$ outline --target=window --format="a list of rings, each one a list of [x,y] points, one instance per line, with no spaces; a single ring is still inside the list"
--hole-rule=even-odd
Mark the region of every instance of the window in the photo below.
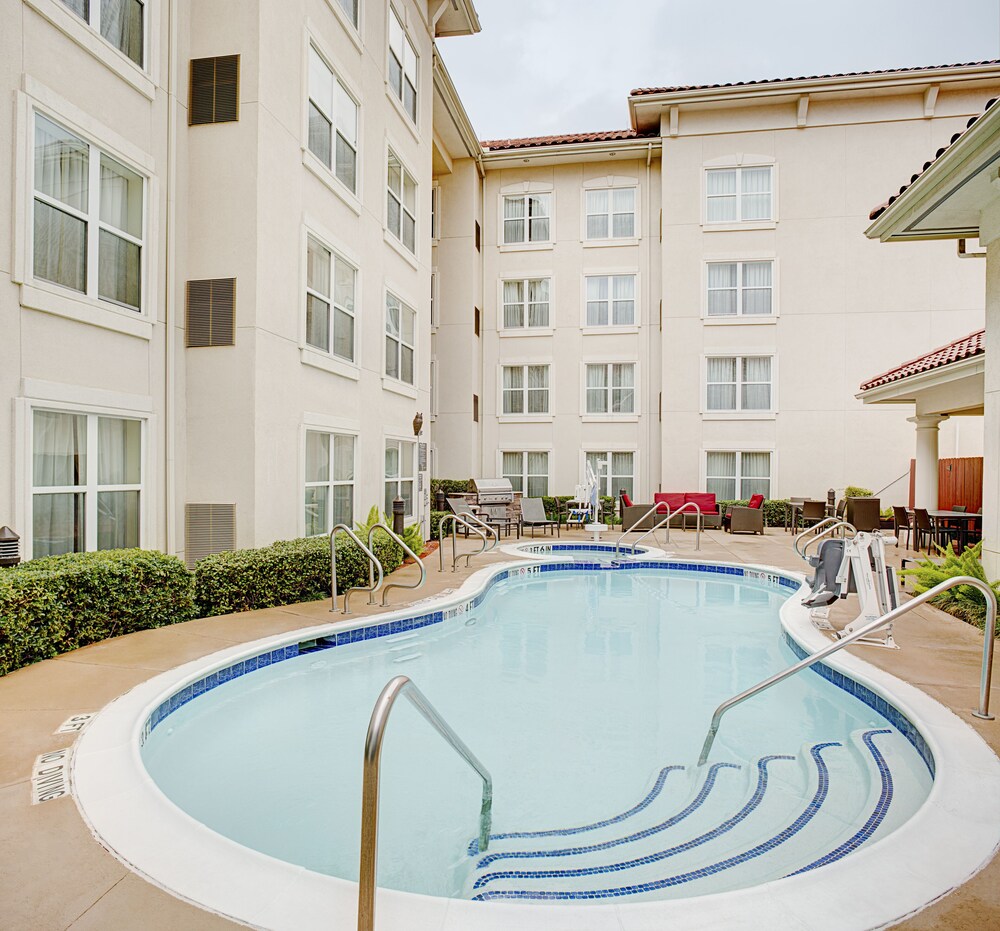
[[[406,35],[394,9],[390,5],[389,12],[389,53],[388,60],[389,84],[394,94],[400,101],[415,124],[417,119],[416,91],[417,77],[417,57],[413,46]]]
[[[586,239],[632,238],[635,236],[635,187],[586,190]]]
[[[503,414],[547,414],[549,410],[549,365],[544,365],[502,366]]]
[[[351,23],[357,28],[359,21],[358,17],[359,9],[359,0],[336,0]]]
[[[386,293],[386,375],[411,385],[414,384],[415,311],[390,293]]]
[[[546,278],[531,279],[503,280],[503,329],[513,329],[528,327],[548,328],[550,324],[550,279]]]
[[[635,324],[635,275],[621,275],[619,276],[587,276],[586,281],[587,305],[587,326],[626,326]]]
[[[392,502],[397,495],[404,500],[404,514],[408,517],[414,517],[414,456],[416,444],[414,442],[399,440],[387,440],[385,448],[385,489],[384,510],[386,514],[392,516]]]
[[[548,242],[550,237],[551,194],[539,194],[511,195],[503,197],[503,242],[506,244],[532,242]]]
[[[389,149],[387,168],[387,185],[388,189],[387,212],[387,225],[390,232],[411,252],[415,252],[416,183],[395,154]]]
[[[239,117],[239,55],[224,56],[190,60],[189,125],[198,125],[237,121]]]
[[[440,311],[439,302],[439,273],[436,269],[432,271],[430,278],[430,321],[432,326],[436,326],[440,323],[439,316]]]
[[[772,216],[772,166],[741,168],[711,169],[706,172],[707,178],[706,190],[707,194],[706,221],[710,223],[770,220]]]
[[[306,341],[309,346],[350,361],[355,361],[355,303],[357,272],[356,268],[328,249],[310,234],[307,239],[306,328]]]
[[[308,430],[306,434],[304,509],[306,537],[329,533],[339,522],[353,526],[353,511],[355,468],[355,436]]]
[[[635,412],[635,363],[586,364],[586,413],[591,414],[630,414]]]
[[[141,540],[142,450],[143,421],[102,415],[36,409],[33,413],[32,488],[32,558],[73,552],[139,547]]]
[[[772,410],[771,395],[771,382],[772,360],[770,356],[709,357],[706,361],[706,410],[711,411],[768,411]]]
[[[606,496],[614,496],[624,489],[630,498],[634,498],[634,452],[600,452],[586,452],[586,461],[599,480],[600,494]]]
[[[548,495],[548,452],[520,451],[511,452],[503,451],[502,456],[502,476],[510,481],[513,491],[520,492],[527,497],[542,497]]]
[[[772,314],[773,261],[709,263],[707,269],[707,312],[709,316],[768,315]]]
[[[439,184],[433,184],[431,191],[431,239],[435,241],[439,240],[440,236],[440,224],[441,220],[440,213],[440,201],[441,193]]]
[[[61,0],[65,5],[98,32],[110,43],[141,68],[143,64],[145,3],[140,0]]]
[[[718,500],[726,501],[737,500],[747,500],[754,494],[762,494],[766,499],[770,496],[771,452],[708,451],[706,455],[706,492],[715,493]]]
[[[356,193],[357,183],[358,132],[358,105],[345,87],[336,77],[314,47],[309,48],[309,91],[308,148],[352,193]]]
[[[36,112],[34,132],[33,276],[141,313],[141,279],[144,220],[144,179],[137,173],[51,120]]]

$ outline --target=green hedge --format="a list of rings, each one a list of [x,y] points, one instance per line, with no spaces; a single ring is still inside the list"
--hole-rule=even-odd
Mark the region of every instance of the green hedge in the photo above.
[[[321,599],[330,595],[330,553],[329,538],[324,536],[281,541],[259,549],[246,549],[210,555],[195,565],[195,599],[200,616],[206,617]],[[339,592],[358,585],[368,585],[368,559],[347,535],[340,532],[337,536],[337,571]],[[374,552],[382,564],[386,576],[402,564],[402,550],[382,533],[374,538]]]
[[[464,479],[460,480],[441,478],[432,478],[430,482],[430,489],[432,499],[440,489],[447,496],[465,493],[472,490],[472,479]]]
[[[36,559],[8,569],[0,569],[0,674],[108,638],[188,620],[195,616],[190,575],[181,560],[156,551],[131,549],[61,555]]]

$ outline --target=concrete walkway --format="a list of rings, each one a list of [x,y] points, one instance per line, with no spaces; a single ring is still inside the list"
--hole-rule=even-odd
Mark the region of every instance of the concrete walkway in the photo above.
[[[38,754],[71,746],[74,737],[54,733],[71,715],[98,711],[111,700],[159,672],[232,645],[332,620],[328,600],[200,620],[109,640],[0,677],[0,927],[8,931],[62,929],[228,929],[235,925],[179,900],[130,872],[93,838],[70,797],[31,806],[31,769]],[[977,721],[966,712],[977,705],[982,633],[936,609],[923,607],[912,612],[895,629],[899,652],[869,647],[851,648],[865,659],[919,687],[968,721],[995,751],[1000,751],[1000,722]],[[1000,927],[1000,857],[964,886],[900,925],[905,929],[979,930]],[[694,533],[673,532],[670,549],[682,556],[771,565],[800,571],[802,564],[791,550],[791,537],[780,530],[769,530],[765,537],[731,536],[714,530],[703,534],[701,553],[693,553]],[[418,592],[421,599],[457,586],[470,572],[437,572],[437,553],[429,557],[427,585]],[[356,594],[349,622],[374,611]],[[473,569],[510,558],[501,553],[475,560]],[[1000,683],[993,688],[991,706],[1000,714]],[[406,592],[394,591],[392,609],[404,606]],[[845,623],[848,613],[839,606],[834,623]],[[850,928],[849,903],[845,903],[844,928]],[[414,567],[402,568],[397,575],[414,574]],[[562,537],[583,539],[577,531]]]

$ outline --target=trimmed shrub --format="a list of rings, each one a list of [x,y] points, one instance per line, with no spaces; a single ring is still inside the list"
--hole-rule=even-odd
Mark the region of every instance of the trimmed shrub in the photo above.
[[[266,547],[214,554],[199,561],[195,567],[195,599],[200,617],[214,616],[321,599],[330,595],[331,577],[329,536],[321,536],[277,542]],[[368,558],[346,534],[341,533],[336,536],[338,592],[342,593],[352,586],[368,586]],[[373,551],[382,564],[386,576],[402,564],[402,549],[381,533],[375,537]]]
[[[446,497],[455,494],[460,494],[472,491],[472,479],[466,479],[460,480],[440,478],[432,478],[430,484],[431,497],[433,498],[439,490],[443,491]]]
[[[431,511],[429,521],[429,531],[431,540],[438,540],[440,521],[451,511]]]
[[[858,486],[847,486],[844,491],[844,497],[873,497],[873,490]]]
[[[37,559],[0,571],[0,674],[108,638],[185,621],[195,616],[190,575],[182,561],[157,551],[132,549],[59,555]]]

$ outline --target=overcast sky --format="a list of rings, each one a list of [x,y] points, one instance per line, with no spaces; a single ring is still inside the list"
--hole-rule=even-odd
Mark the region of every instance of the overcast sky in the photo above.
[[[437,43],[479,136],[484,139],[624,128],[628,126],[627,95],[633,87],[707,83],[1000,59],[1000,0],[757,0],[753,3],[733,0],[474,0],[483,28],[478,36],[442,39]]]

